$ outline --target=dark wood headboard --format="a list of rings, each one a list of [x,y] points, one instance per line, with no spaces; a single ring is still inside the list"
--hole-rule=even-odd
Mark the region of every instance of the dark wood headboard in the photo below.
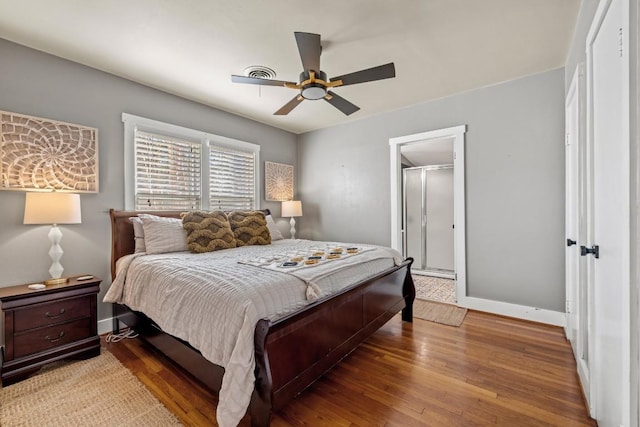
[[[134,253],[135,245],[133,226],[129,219],[131,217],[136,216],[141,213],[165,217],[180,218],[182,211],[123,211],[110,209],[109,212],[111,223],[112,238],[111,265],[111,271],[112,281],[115,277],[116,269],[116,261],[123,256]],[[270,209],[262,209],[265,215],[270,215]]]

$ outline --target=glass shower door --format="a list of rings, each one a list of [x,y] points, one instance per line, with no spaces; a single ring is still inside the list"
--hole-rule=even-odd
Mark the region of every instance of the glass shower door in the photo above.
[[[426,218],[425,225],[426,262],[423,269],[433,272],[452,273],[454,269],[454,234],[453,223],[454,219],[453,180],[453,167],[442,166],[444,167],[428,167],[424,169],[425,201],[424,207],[425,211],[424,217]]]
[[[408,168],[403,171],[404,177],[404,244],[405,257],[412,257],[414,260],[414,268],[422,270],[426,262],[426,243],[424,233],[424,190],[422,168]]]

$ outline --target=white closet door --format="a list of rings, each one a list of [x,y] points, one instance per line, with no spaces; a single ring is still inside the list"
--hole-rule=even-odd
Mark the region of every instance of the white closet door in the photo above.
[[[628,120],[629,116],[628,57],[624,40],[628,27],[628,4],[626,0],[606,0],[601,2],[587,40],[587,73],[590,92],[588,99],[588,123],[591,133],[591,155],[592,177],[590,196],[592,209],[591,222],[592,227],[589,243],[585,249],[591,252],[599,249],[599,257],[592,253],[587,255],[591,266],[591,311],[594,325],[590,348],[591,392],[596,418],[600,427],[616,427],[630,424],[630,389],[629,296],[630,292],[629,269],[629,146]]]
[[[580,253],[578,244],[579,238],[579,143],[580,124],[579,85],[580,72],[578,67],[574,74],[567,97],[565,112],[565,166],[566,174],[565,179],[566,193],[565,200],[566,204],[565,211],[565,248],[566,316],[565,335],[570,342],[577,362],[581,359],[582,355],[578,349],[579,331],[580,326],[579,317],[587,314],[580,312],[581,306],[580,301],[579,260]]]

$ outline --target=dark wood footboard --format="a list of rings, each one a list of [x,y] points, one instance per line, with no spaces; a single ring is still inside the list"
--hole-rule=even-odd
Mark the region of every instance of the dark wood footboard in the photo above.
[[[410,267],[413,260],[409,259],[400,266],[323,301],[319,301],[306,309],[274,322],[262,320],[257,324],[255,336],[256,356],[256,388],[250,409],[253,426],[267,426],[272,409],[276,411],[284,406],[352,351],[402,309],[404,319],[409,321],[415,293],[410,273]]]
[[[269,426],[271,414],[284,406],[352,351],[392,317],[402,310],[402,320],[411,322],[415,290],[410,270],[413,259],[409,258],[400,265],[390,268],[372,278],[347,288],[338,293],[317,301],[276,321],[261,320],[257,323],[254,337],[256,366],[255,371],[256,382],[249,409],[252,426]],[[114,304],[114,331],[119,329],[120,320],[137,331],[142,339],[184,368],[211,389],[218,393],[225,369],[208,361],[196,350],[187,343],[164,332],[142,313],[133,312],[125,306]],[[118,218],[127,218],[133,214],[129,212],[121,214]],[[112,211],[112,224],[115,217]]]

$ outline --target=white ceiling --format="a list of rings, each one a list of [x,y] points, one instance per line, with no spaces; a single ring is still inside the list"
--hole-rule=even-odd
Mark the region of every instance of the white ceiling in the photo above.
[[[421,141],[417,141],[410,144],[405,144],[401,145],[400,149],[402,157],[408,161],[412,167],[435,165],[454,164],[454,159],[453,155],[454,147],[454,137],[446,137]]]
[[[212,0],[0,0],[0,37],[230,112],[297,133],[323,128],[469,90],[564,66],[581,0],[328,0],[250,0],[234,1]],[[293,31],[317,33],[322,37],[321,69],[332,77],[391,62],[395,62],[396,78],[333,89],[337,93],[362,109],[348,117],[324,101],[304,101],[287,116],[273,116],[274,112],[296,95],[292,89],[231,83],[230,75],[242,73],[246,66],[263,65],[276,71],[278,80],[297,81],[302,68]]]

